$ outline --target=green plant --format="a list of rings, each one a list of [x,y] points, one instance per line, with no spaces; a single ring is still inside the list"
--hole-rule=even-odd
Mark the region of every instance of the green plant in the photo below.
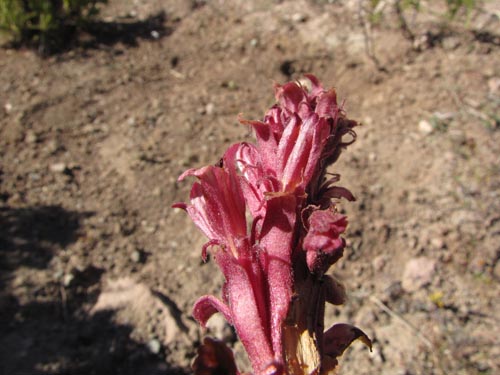
[[[22,6],[20,2],[15,0],[0,0],[0,30],[6,32],[10,33],[12,37],[17,39],[21,36],[23,29],[23,25],[27,24],[30,16],[27,12],[24,12]]]
[[[469,15],[472,10],[477,7],[477,3],[476,0],[446,0],[447,6],[447,15],[449,19],[453,19],[461,9],[464,9],[467,15]]]
[[[36,46],[44,53],[58,48],[90,19],[98,13],[98,3],[107,3],[107,0],[0,0],[0,31],[6,34],[15,45],[22,44]]]
[[[404,11],[408,8],[413,8],[414,12],[419,12],[420,8],[420,0],[397,0],[394,5],[397,16],[399,21],[399,25],[402,31],[404,36],[410,40],[414,42],[415,36],[410,27],[404,15]]]
[[[423,3],[419,0],[396,0],[393,4],[395,13],[398,19],[399,26],[406,38],[414,40],[415,36],[407,20],[405,13],[408,11],[413,11],[414,13],[418,13],[422,11]],[[445,0],[446,6],[445,11],[437,16],[448,20],[452,20],[458,16],[463,11],[468,17],[474,9],[478,8],[479,4],[479,0]],[[384,9],[388,3],[382,0],[367,0],[368,8],[367,6],[368,20],[372,25],[380,24],[383,18]]]

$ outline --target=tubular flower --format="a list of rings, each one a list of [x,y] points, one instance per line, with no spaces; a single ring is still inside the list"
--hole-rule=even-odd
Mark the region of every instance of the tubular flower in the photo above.
[[[178,203],[173,206],[184,209],[208,239],[202,250],[203,260],[209,251],[225,276],[221,299],[211,296],[203,296],[195,303],[193,315],[203,327],[214,313],[220,312],[235,329],[248,354],[255,375],[284,375],[327,374],[335,369],[337,359],[352,341],[358,338],[371,347],[370,341],[362,331],[346,324],[337,324],[325,331],[323,324],[325,303],[342,304],[345,299],[345,290],[337,280],[325,273],[342,256],[345,242],[341,236],[347,228],[347,218],[337,213],[333,199],[355,200],[347,189],[335,185],[339,179],[338,173],[327,177],[326,168],[337,160],[342,149],[354,141],[356,122],[347,119],[338,105],[335,90],[324,90],[315,76],[307,75],[311,89],[295,82],[275,86],[276,104],[267,112],[262,121],[239,120],[255,129],[257,144],[239,143],[229,147],[218,165],[188,170],[180,176],[179,181],[191,175],[199,180],[192,185],[189,204]],[[196,374],[238,374],[232,354],[222,343],[207,338],[199,350],[193,366]]]

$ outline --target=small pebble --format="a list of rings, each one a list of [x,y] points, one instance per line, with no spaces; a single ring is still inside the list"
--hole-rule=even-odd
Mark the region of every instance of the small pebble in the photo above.
[[[373,269],[376,271],[381,271],[384,267],[386,263],[386,259],[384,255],[380,255],[376,257],[375,257],[372,262]]]
[[[409,292],[413,292],[431,283],[435,273],[436,264],[435,260],[425,257],[416,258],[409,260],[405,266],[402,278],[402,285],[403,289]]]
[[[431,246],[436,249],[442,249],[446,247],[446,245],[443,239],[439,237],[434,237],[436,238],[432,238],[430,241]]]
[[[63,281],[63,286],[65,287],[69,287],[73,281],[75,277],[72,273],[70,273],[65,275],[64,274]]]
[[[59,144],[57,140],[53,139],[48,141],[46,146],[45,148],[48,153],[53,154],[54,154],[61,149],[61,145]]]
[[[208,103],[205,107],[205,111],[207,115],[209,115],[213,114],[214,110],[214,106],[215,107],[213,103]]]
[[[303,14],[299,13],[294,13],[291,18],[293,22],[303,22],[307,21],[307,16]]]
[[[67,167],[65,163],[63,162],[59,162],[53,164],[49,167],[51,172],[58,173],[64,173],[67,169]]]
[[[129,119],[128,117],[127,124],[132,127],[136,125],[136,119],[134,117],[130,117]]]
[[[431,134],[433,130],[433,126],[432,125],[429,121],[425,120],[421,120],[418,125],[419,130],[422,134],[426,135]]]
[[[37,142],[38,141],[38,137],[35,132],[31,131],[28,131],[26,134],[25,138],[25,142],[32,144]]]
[[[152,195],[155,196],[160,196],[162,192],[162,191],[160,187],[156,187],[152,192]]]
[[[58,280],[62,278],[64,274],[63,275],[63,271],[59,269],[60,270],[55,271],[54,274],[54,279]]]
[[[148,349],[154,354],[159,354],[161,349],[161,344],[158,339],[151,339],[147,344]]]
[[[368,126],[372,125],[373,123],[373,118],[368,116],[363,119],[363,124],[364,124]]]
[[[131,254],[131,260],[136,263],[140,263],[142,259],[142,255],[140,251],[136,250]]]

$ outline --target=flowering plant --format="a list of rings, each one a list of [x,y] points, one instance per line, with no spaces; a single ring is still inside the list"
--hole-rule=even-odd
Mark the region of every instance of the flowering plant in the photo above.
[[[337,102],[335,89],[325,90],[314,75],[305,75],[310,82],[310,90],[297,81],[275,86],[276,104],[266,114],[263,121],[239,120],[253,128],[257,140],[256,144],[243,142],[230,146],[218,164],[185,171],[178,180],[193,176],[199,180],[192,185],[189,204],[178,203],[173,206],[186,210],[194,222],[209,239],[202,249],[203,260],[211,255],[225,276],[221,300],[213,296],[203,296],[195,303],[193,316],[203,327],[214,313],[219,312],[233,325],[247,352],[255,375],[277,375],[328,374],[337,366],[337,357],[358,337],[371,348],[371,342],[361,330],[346,324],[337,324],[325,331],[323,326],[325,303],[342,304],[346,294],[341,283],[325,272],[342,256],[346,241],[341,237],[347,226],[347,218],[337,212],[333,199],[355,200],[350,191],[337,185],[339,174],[328,174],[326,168],[337,160],[343,148],[354,142],[356,122],[348,119]],[[239,374],[231,351],[221,342],[206,338],[193,365],[196,374]]]

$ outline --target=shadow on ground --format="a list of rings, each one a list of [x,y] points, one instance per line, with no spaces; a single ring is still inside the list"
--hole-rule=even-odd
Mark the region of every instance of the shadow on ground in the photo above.
[[[59,206],[45,206],[14,208],[0,206],[0,349],[0,374],[20,375],[65,374],[127,375],[132,374],[182,374],[182,370],[168,367],[161,352],[155,354],[145,345],[131,339],[132,326],[115,324],[112,311],[103,311],[93,314],[88,312],[100,293],[100,285],[103,269],[93,266],[80,270],[72,270],[72,279],[64,281],[59,277],[37,280],[35,270],[50,267],[50,260],[66,247],[76,241],[81,231],[82,220],[94,214],[69,211]]]
[[[82,25],[77,29],[74,24],[63,26],[62,29],[42,36],[35,30],[27,33],[23,40],[18,42],[9,42],[3,47],[10,48],[16,48],[27,47],[38,51],[39,55],[43,57],[47,57],[70,51],[74,49],[90,50],[122,44],[128,47],[137,47],[140,40],[158,40],[173,33],[173,28],[166,25],[167,19],[166,13],[162,11],[148,17],[143,20],[136,20],[132,18],[126,18],[119,21],[89,21]]]
[[[160,12],[150,16],[144,20],[135,20],[131,19],[118,22],[115,21],[111,22],[98,21],[89,23],[83,29],[85,35],[79,43],[83,48],[98,48],[103,45],[106,46],[112,46],[121,43],[129,47],[137,47],[139,40],[156,40],[169,35],[173,32],[171,27],[166,26],[167,17],[165,12]]]
[[[113,323],[113,311],[105,311],[90,315],[83,314],[78,303],[72,299],[79,298],[78,294],[73,296],[74,290],[69,290],[67,296],[55,301],[42,303],[34,302],[21,306],[16,299],[11,298],[10,314],[2,310],[1,319],[5,324],[0,330],[0,345],[3,349],[0,353],[0,373],[15,375],[67,374],[132,375],[184,374],[181,369],[169,367],[160,354],[153,354],[147,346],[131,339],[132,326]]]
[[[21,266],[40,269],[44,268],[58,249],[62,249],[75,241],[79,233],[81,219],[94,215],[90,212],[80,213],[66,210],[59,206],[51,205],[47,206],[24,207],[20,208],[0,207],[0,268],[3,277],[6,272],[12,271]]]

